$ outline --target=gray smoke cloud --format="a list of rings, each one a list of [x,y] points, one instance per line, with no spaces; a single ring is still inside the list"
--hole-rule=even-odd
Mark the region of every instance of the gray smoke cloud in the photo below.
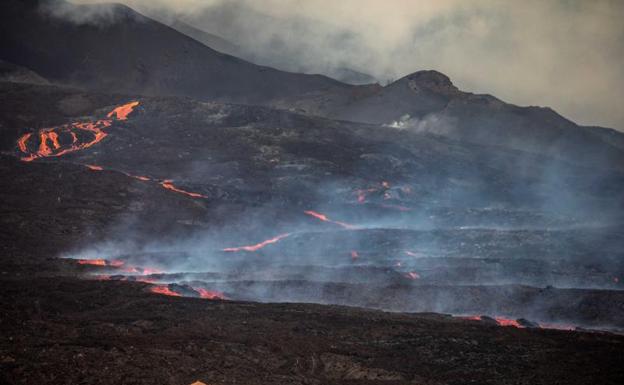
[[[624,72],[620,70],[624,55],[624,23],[624,2],[616,0],[587,1],[565,0],[511,2],[494,0],[476,0],[469,3],[459,0],[424,1],[330,0],[301,1],[287,0],[176,0],[123,0],[122,2],[148,15],[165,15],[180,19],[207,32],[223,37],[241,48],[241,56],[285,70],[324,73],[332,76],[339,70],[346,68],[372,75],[383,84],[420,69],[436,69],[449,75],[460,88],[475,92],[493,94],[514,104],[551,106],[565,116],[581,124],[610,126],[619,129],[624,128],[624,111],[619,106],[624,96]]]

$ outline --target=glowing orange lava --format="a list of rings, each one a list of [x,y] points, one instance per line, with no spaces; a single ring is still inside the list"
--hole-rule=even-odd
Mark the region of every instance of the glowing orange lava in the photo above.
[[[201,298],[214,300],[215,299],[225,299],[224,294],[218,291],[210,291],[203,288],[192,288],[199,293]]]
[[[388,190],[390,187],[390,183],[386,181],[382,181],[379,186],[366,189],[359,189],[355,191],[357,198],[358,203],[365,203],[367,199],[367,195],[369,194],[378,192],[382,190]],[[387,191],[384,191],[384,199],[388,199],[391,197]]]
[[[507,327],[508,326],[518,328],[525,328],[524,326],[520,324],[517,320],[500,317],[494,317],[493,319],[495,320],[498,326],[503,326]],[[481,321],[485,320],[483,316],[473,315],[469,315],[471,316],[461,316],[457,318],[459,318],[467,320],[472,320]]]
[[[27,143],[30,138],[32,135],[32,133],[28,133],[24,135],[18,140],[18,146],[20,150],[21,151],[25,153],[28,152],[27,147]]]
[[[107,261],[103,259],[97,259],[89,260],[85,259],[82,259],[78,260],[78,263],[84,265],[88,265],[105,266],[107,265]]]
[[[76,122],[50,128],[46,128],[39,130],[38,135],[34,136],[30,133],[25,134],[18,139],[17,144],[18,148],[24,155],[21,159],[28,162],[38,158],[47,157],[58,157],[68,153],[89,148],[104,139],[108,134],[102,130],[112,125],[113,119],[120,120],[126,120],[128,116],[139,103],[135,101],[116,108],[107,115],[108,119],[101,119],[94,122]],[[35,146],[29,146],[31,139],[37,137],[39,142],[36,152],[30,150]],[[85,139],[85,133],[88,133],[89,139]],[[79,131],[83,133],[78,135]]]
[[[106,266],[115,267],[119,267],[124,265],[124,262],[120,260],[116,260],[96,259],[77,259],[78,263],[84,265]]]
[[[116,115],[117,120],[126,120],[128,116],[132,111],[133,113],[134,108],[139,105],[139,101],[134,101],[116,108],[107,115],[108,118],[112,118]]]
[[[355,260],[359,258],[359,253],[357,251],[353,250],[352,250],[350,254],[352,259]]]
[[[96,171],[101,171],[104,169],[101,166],[85,164],[85,166],[91,170]]]
[[[251,252],[256,251],[270,244],[276,243],[282,239],[288,237],[292,233],[286,233],[277,236],[273,238],[266,240],[254,245],[226,248],[221,251],[230,252],[246,251]]]
[[[172,180],[164,180],[164,181],[160,183],[162,187],[169,190],[189,196],[195,198],[208,198],[207,196],[197,193],[186,191],[181,189],[177,187],[172,184]]]
[[[342,227],[346,229],[352,229],[356,228],[356,226],[342,222],[329,219],[325,214],[320,213],[310,210],[304,211],[305,214],[316,218],[322,221],[335,224]]]
[[[150,288],[150,292],[163,295],[181,297],[182,295],[176,292],[170,290],[168,286],[166,285],[155,285]]]
[[[496,320],[499,326],[510,326],[518,328],[524,328],[524,326],[520,325],[517,320],[510,319],[499,317],[495,317],[494,319]]]

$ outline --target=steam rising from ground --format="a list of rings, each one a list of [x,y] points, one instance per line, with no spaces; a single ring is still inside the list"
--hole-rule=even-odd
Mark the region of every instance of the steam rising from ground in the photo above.
[[[464,1],[454,0],[419,2],[398,0],[393,2],[348,0],[338,2],[326,0],[307,1],[269,0],[256,1],[184,0],[171,1],[126,0],[122,1],[146,14],[182,19],[194,26],[227,39],[241,48],[245,56],[258,62],[289,70],[331,74],[337,68],[347,68],[371,74],[382,83],[421,69],[435,69],[445,73],[455,80],[459,87],[477,92],[494,94],[510,102],[523,105],[534,104],[550,106],[579,123],[624,128],[624,111],[618,106],[624,98],[624,74],[620,68],[624,58],[624,23],[624,3],[618,0],[586,1],[540,1],[508,2],[493,0]],[[90,14],[77,16],[63,12],[66,16],[81,20]],[[90,3],[98,1],[81,0]]]

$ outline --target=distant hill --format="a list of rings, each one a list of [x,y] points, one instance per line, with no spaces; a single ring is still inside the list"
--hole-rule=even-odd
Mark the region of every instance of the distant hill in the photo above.
[[[295,74],[256,65],[228,55],[220,53],[169,27],[139,14],[126,6],[115,4],[83,5],[64,5],[79,14],[97,14],[99,9],[105,8],[107,17],[103,22],[80,23],[47,15],[41,11],[36,1],[7,0],[3,3],[0,30],[0,58],[28,68],[52,81],[104,91],[165,95],[177,95],[190,96],[202,99],[215,99],[245,103],[264,103],[273,98],[291,96],[332,87],[343,88],[348,86],[324,76]]]
[[[624,135],[616,131],[597,127],[580,127],[548,108],[514,106],[489,95],[474,94],[457,89],[448,77],[436,71],[415,72],[384,87],[374,84],[357,86],[343,83],[325,76],[291,73],[257,65],[214,50],[204,44],[227,45],[225,41],[185,24],[173,23],[176,28],[186,30],[187,35],[119,4],[75,5],[59,2],[68,10],[78,15],[106,15],[89,21],[54,17],[42,12],[39,1],[6,0],[2,5],[0,32],[0,59],[33,72],[43,79],[54,83],[79,87],[93,91],[164,96],[183,96],[203,100],[268,106],[336,119],[390,126],[400,130],[424,131],[458,140],[541,154],[577,163],[590,164],[600,168],[621,168],[624,163]],[[353,82],[364,81],[367,75],[343,69],[343,74]]]
[[[599,127],[581,127],[549,108],[537,107],[521,107],[506,103],[490,95],[480,95],[459,90],[446,75],[435,71],[419,71],[394,82],[375,93],[360,99],[328,114],[334,118],[369,123],[390,125],[400,129],[423,131],[475,143],[501,146],[519,150],[545,154],[574,161],[599,163],[620,168],[624,157],[624,135],[616,131]]]
[[[1,60],[0,61],[0,82],[14,82],[21,83],[44,84],[48,84],[48,81],[33,71],[24,67],[20,66]]]

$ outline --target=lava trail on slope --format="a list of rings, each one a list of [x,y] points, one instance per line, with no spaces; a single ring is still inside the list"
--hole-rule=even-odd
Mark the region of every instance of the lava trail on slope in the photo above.
[[[21,160],[25,161],[32,161],[38,158],[53,157],[58,157],[73,152],[88,148],[100,142],[109,135],[104,130],[112,125],[114,121],[122,121],[127,120],[129,114],[133,112],[135,107],[139,105],[139,101],[133,101],[117,107],[107,114],[107,118],[97,120],[94,122],[74,122],[54,127],[41,129],[37,134],[29,133],[25,134],[18,139],[17,144],[22,154]]]

